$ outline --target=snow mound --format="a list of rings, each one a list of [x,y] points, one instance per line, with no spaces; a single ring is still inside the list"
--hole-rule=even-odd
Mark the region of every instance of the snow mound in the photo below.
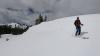
[[[100,37],[100,26],[98,25],[100,22],[100,14],[94,14],[90,15],[85,15],[79,16],[81,21],[84,25],[82,28],[82,36],[81,34],[80,38],[74,36],[75,32],[75,28],[74,24],[73,24],[76,19],[76,16],[71,17],[67,17],[55,20],[54,21],[44,22],[39,25],[34,26],[32,27],[26,32],[22,35],[16,36],[11,36],[5,35],[3,37],[13,38],[7,42],[8,41],[3,41],[3,39],[5,38],[1,38],[0,45],[0,55],[3,56],[100,56],[100,43],[99,45],[100,40],[99,35]],[[89,38],[87,39],[84,38]]]

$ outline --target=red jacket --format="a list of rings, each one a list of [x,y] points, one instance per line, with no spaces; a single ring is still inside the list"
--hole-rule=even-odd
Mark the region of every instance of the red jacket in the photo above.
[[[76,27],[80,27],[81,23],[80,20],[75,20],[74,24]]]

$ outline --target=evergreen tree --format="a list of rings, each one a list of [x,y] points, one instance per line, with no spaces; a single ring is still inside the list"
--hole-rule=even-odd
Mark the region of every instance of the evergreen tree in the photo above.
[[[41,13],[38,18],[37,20],[36,18],[36,24],[35,22],[36,25],[39,24],[44,21],[43,18],[43,16],[41,16]]]
[[[47,20],[47,16],[45,16],[44,21],[45,23]]]

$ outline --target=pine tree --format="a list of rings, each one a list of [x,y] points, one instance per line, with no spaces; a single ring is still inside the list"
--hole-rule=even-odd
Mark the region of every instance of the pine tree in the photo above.
[[[43,18],[43,16],[41,16],[41,13],[38,18],[37,20],[36,18],[36,24],[35,22],[36,25],[39,24],[44,21]]]
[[[47,16],[45,16],[44,21],[45,23],[47,20]]]

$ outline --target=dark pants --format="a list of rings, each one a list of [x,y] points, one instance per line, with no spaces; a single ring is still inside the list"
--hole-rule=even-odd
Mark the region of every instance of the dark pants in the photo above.
[[[81,34],[81,27],[76,27],[76,33],[75,34],[76,36]]]

